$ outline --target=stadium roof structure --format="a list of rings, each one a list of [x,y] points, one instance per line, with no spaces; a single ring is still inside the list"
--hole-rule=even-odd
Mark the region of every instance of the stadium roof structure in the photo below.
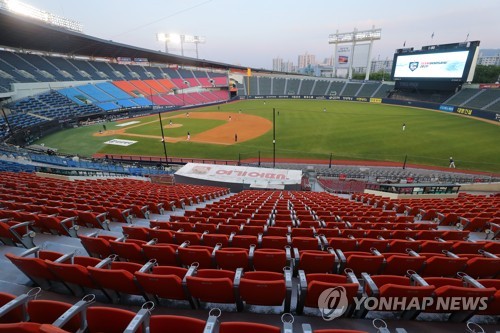
[[[219,69],[237,69],[246,70],[248,67],[237,66],[228,64],[181,56],[146,49],[102,39],[94,37],[37,21],[27,17],[23,17],[4,10],[0,10],[0,46],[72,55],[109,58],[125,57],[132,58],[147,58],[149,62],[168,63],[190,66]]]

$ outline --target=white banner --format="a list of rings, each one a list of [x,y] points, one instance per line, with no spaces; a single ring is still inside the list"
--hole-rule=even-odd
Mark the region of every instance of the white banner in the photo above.
[[[129,146],[137,142],[137,141],[126,140],[118,139],[114,139],[103,143],[106,144],[122,146]]]
[[[265,184],[280,184],[285,185],[301,183],[302,174],[302,170],[290,170],[266,168],[262,168],[238,166],[217,165],[193,163],[188,163],[174,174],[182,176],[213,181],[233,183],[258,184],[261,186]]]
[[[127,122],[116,125],[116,127],[123,127],[135,124],[140,123],[140,121],[131,121]]]

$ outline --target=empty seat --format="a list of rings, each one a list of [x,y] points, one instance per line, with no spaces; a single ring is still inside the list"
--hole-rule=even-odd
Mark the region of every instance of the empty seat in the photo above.
[[[79,235],[80,240],[83,246],[89,255],[93,257],[100,258],[105,258],[112,254],[112,251],[109,242],[111,240],[115,240],[116,237],[100,235],[94,233],[86,236],[84,235]]]
[[[241,300],[250,305],[277,306],[284,305],[284,312],[290,312],[291,290],[291,272],[285,269],[285,274],[274,272],[264,272],[258,271],[250,272],[246,272],[241,279],[239,291]]]
[[[49,270],[68,286],[75,294],[80,295],[84,294],[86,290],[84,289],[95,289],[99,288],[91,278],[87,267],[97,265],[101,260],[97,258],[78,256],[72,258],[71,262],[62,263],[51,261],[46,261]]]
[[[361,297],[362,289],[358,280],[353,273],[348,273],[344,275],[319,273],[307,274],[303,271],[299,270],[299,283],[296,312],[300,315],[303,311],[304,307],[310,307],[317,308],[321,293],[327,289],[340,287],[344,288],[346,298],[348,302],[347,306],[348,306],[343,315],[346,316],[350,316],[354,310],[354,298],[358,298]]]
[[[356,250],[358,251],[362,251],[367,252],[371,250],[373,248],[377,249],[380,252],[384,252],[387,250],[390,240],[381,239],[365,238],[364,238],[359,241],[358,246]]]
[[[67,256],[66,259],[60,257],[64,255],[58,252],[41,250],[37,247],[35,247],[24,252],[18,256],[11,253],[6,253],[5,256],[20,270],[37,285],[45,289],[49,289],[51,286],[51,281],[59,281],[59,278],[50,271],[47,264],[47,260],[63,262],[69,260],[71,256]]]
[[[477,281],[466,276],[461,278],[453,278],[431,277],[425,278],[425,281],[429,284],[435,286],[434,297],[441,300],[441,302],[435,302],[425,308],[425,312],[441,312],[452,313],[449,320],[454,321],[462,321],[467,319],[475,312],[479,310],[479,306],[472,306],[469,304],[481,304],[479,302],[482,298],[487,300],[495,294],[496,290],[494,287],[485,288]],[[457,302],[452,305],[445,306],[451,299],[467,300],[467,302]]]
[[[394,239],[389,242],[389,247],[387,251],[390,252],[395,252],[406,253],[406,250],[409,249],[418,252],[420,247],[421,242],[412,240],[398,239]]]
[[[143,266],[136,263],[126,262],[120,262],[114,261],[102,267],[88,267],[88,270],[92,278],[101,288],[105,289],[115,302],[123,295],[121,294],[137,295],[142,296],[147,299],[142,290],[138,285],[135,278],[134,273],[141,270]]]
[[[455,276],[457,272],[462,272],[466,265],[468,259],[466,258],[451,257],[445,256],[433,256],[427,258],[422,268],[418,273],[424,277],[428,277]]]
[[[450,251],[454,253],[455,254],[477,254],[479,250],[480,250],[484,247],[485,243],[486,242],[481,242],[459,241],[454,241],[452,246],[451,247]]]
[[[492,298],[488,304],[486,309],[481,310],[476,314],[483,315],[493,315],[497,316],[500,315],[500,279],[479,279],[478,282],[486,288],[495,288],[496,290]]]
[[[378,307],[373,311],[403,311],[402,317],[406,319],[412,319],[416,317],[420,311],[419,304],[423,304],[423,299],[432,296],[435,289],[432,283],[424,281],[422,278],[415,274],[410,275],[410,277],[403,276],[385,275],[371,276],[368,274],[362,274],[365,281],[365,291],[368,296],[383,299],[397,299],[398,301],[390,305],[389,308],[384,307],[384,302],[378,302]],[[360,310],[360,317],[366,315],[368,309],[364,308]],[[414,302],[417,298],[420,302]]]
[[[415,256],[409,255],[405,253],[397,254],[399,253],[391,253],[385,254],[384,252],[385,262],[383,266],[382,274],[387,275],[405,275],[408,270],[419,272],[427,258],[424,256]]]
[[[314,237],[293,237],[292,240],[292,247],[301,250],[317,250],[321,249],[321,243],[318,238]]]
[[[231,247],[244,248],[248,248],[252,245],[258,246],[258,237],[253,235],[233,235],[230,239],[230,243]]]
[[[218,244],[219,244],[223,247],[227,247],[229,244],[229,236],[225,234],[217,234],[205,233],[207,234],[203,234],[202,239],[203,245],[208,246],[214,247]]]
[[[242,268],[247,271],[250,268],[249,263],[249,250],[242,248],[221,248],[215,252],[215,256],[216,266],[224,270],[230,270],[234,271],[238,268]]]
[[[219,333],[275,333],[279,333],[282,331],[279,327],[263,324],[247,322],[224,322],[220,324]]]
[[[67,303],[58,301],[46,300],[30,300],[27,307],[30,321],[33,322],[43,324],[51,324],[59,318],[63,314],[72,307],[72,304]],[[67,322],[61,329],[71,332],[77,332],[81,327],[81,317],[78,313]]]
[[[285,266],[290,266],[291,254],[290,247],[286,247],[285,249],[271,249],[269,248],[257,249],[254,251],[253,262],[253,268],[258,271],[282,272]]]
[[[92,306],[87,309],[87,328],[89,333],[96,333],[100,332],[113,333],[120,333],[124,332],[131,320],[135,317],[135,313],[130,311],[117,308],[107,307]]]
[[[144,241],[133,239],[127,239],[122,241],[113,240],[109,241],[112,253],[117,255],[123,260],[142,264],[148,261],[143,252],[142,245],[148,244]]]
[[[147,260],[155,259],[159,265],[164,266],[174,266],[178,265],[177,251],[178,245],[176,244],[170,244],[159,243],[155,244],[143,244],[142,248],[144,256]]]
[[[162,333],[166,332],[166,329],[171,332],[196,333],[203,333],[206,323],[204,320],[182,316],[168,315],[155,315],[150,317],[150,333]]]
[[[197,262],[200,268],[215,268],[215,254],[219,247],[213,247],[198,245],[186,245],[188,246],[180,245],[177,250],[180,262],[182,265],[188,267],[195,262]]]
[[[155,297],[158,303],[158,298],[181,300],[188,300],[183,287],[182,282],[187,272],[187,268],[168,266],[154,266],[151,272],[142,272],[136,271],[134,275],[146,294]]]
[[[331,237],[333,238],[328,238],[328,243],[332,248],[336,250],[347,251],[355,251],[357,248],[358,242],[355,238],[351,238]]]
[[[377,274],[381,271],[385,256],[369,252],[359,252],[355,251],[349,252],[344,252],[340,250],[337,250],[337,255],[340,261],[339,272],[343,271],[347,268],[352,270],[356,276],[360,276],[362,272],[370,274]]]
[[[261,246],[262,248],[277,249],[284,249],[286,245],[290,245],[290,243],[291,239],[289,237],[285,236],[271,236],[267,235],[262,237],[262,241]]]
[[[444,251],[450,251],[452,244],[453,246],[453,242],[449,241],[428,240],[427,241],[423,241],[420,246],[419,253],[422,252],[427,253],[432,252],[437,253],[441,253]]]
[[[339,262],[335,253],[331,248],[327,251],[313,250],[295,251],[294,266],[295,269],[302,270],[307,274],[312,273],[336,273],[338,268],[338,264]]]
[[[240,311],[239,300],[235,298],[234,288],[235,272],[233,271],[212,269],[202,269],[193,271],[193,275],[188,275],[186,278],[187,287],[191,296],[193,297],[196,305],[199,306],[199,302],[228,303],[237,304],[237,307]]]

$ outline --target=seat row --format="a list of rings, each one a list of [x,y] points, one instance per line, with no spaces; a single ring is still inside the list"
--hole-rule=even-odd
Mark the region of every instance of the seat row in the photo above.
[[[294,226],[288,222],[284,223],[275,223],[271,225],[265,220],[254,220],[231,218],[178,217],[170,216],[171,221],[166,221],[150,220],[150,227],[157,227],[161,229],[201,232],[208,231],[212,233],[224,233],[229,234],[233,232],[240,234],[250,234],[279,235],[283,236],[289,233],[293,236],[307,236],[311,237],[316,235],[323,234],[332,237],[345,237],[349,236],[360,237],[376,237],[380,236],[389,239],[394,239],[410,237],[415,239],[424,240],[431,240],[437,237],[447,240],[463,240],[469,236],[470,231],[452,230],[436,230],[437,226],[433,224],[423,223],[402,223],[398,224],[386,223],[375,224],[365,223],[326,222],[324,227],[320,226],[319,222],[306,223],[299,226]]]
[[[232,304],[240,312],[248,305],[280,307],[283,312],[291,312],[292,274],[288,267],[282,273],[257,271],[245,272],[241,267],[234,271],[217,269],[203,269],[196,262],[187,268],[168,266],[157,266],[154,260],[143,265],[127,262],[117,262],[113,256],[102,260],[94,258],[65,255],[55,258],[60,254],[41,250],[37,261],[26,262],[10,255],[9,259],[36,283],[43,288],[48,288],[54,283],[62,283],[77,296],[91,290],[101,290],[112,302],[117,302],[126,295],[138,295],[159,304],[161,299],[188,301],[193,308],[199,308],[202,303],[215,303]],[[304,307],[321,308],[320,295],[327,289],[342,287],[344,296],[347,300],[344,316],[364,317],[368,311],[383,311],[400,312],[401,318],[414,319],[421,311],[435,313],[440,312],[452,313],[451,319],[462,321],[475,314],[482,315],[500,315],[500,280],[491,278],[487,279],[475,279],[465,273],[454,273],[447,277],[420,275],[410,269],[403,275],[386,274],[382,275],[373,275],[365,271],[359,274],[347,267],[342,274],[316,273],[307,273],[303,270],[298,271],[299,283],[296,310],[299,315],[303,312]],[[376,308],[361,303],[363,297],[399,299],[387,308],[381,302]],[[441,302],[454,297],[464,300],[468,299],[467,303],[454,304],[453,308],[435,307]],[[470,303],[475,304],[472,309]]]
[[[303,250],[321,250],[330,247],[347,251],[368,251],[373,247],[382,252],[405,252],[408,248],[418,252],[440,252],[445,250],[457,253],[477,253],[477,251],[482,250],[496,254],[500,253],[500,243],[495,241],[473,241],[460,238],[462,231],[447,231],[441,234],[444,238],[439,237],[440,234],[430,234],[422,239],[415,240],[404,230],[393,231],[400,233],[400,238],[392,239],[387,239],[381,234],[373,234],[374,238],[361,235],[348,233],[342,234],[339,229],[290,228],[226,225],[202,225],[211,227],[202,232],[186,231],[183,227],[190,228],[190,224],[186,222],[170,223],[150,221],[150,228],[136,225],[122,225],[123,234],[129,239],[135,239],[148,242],[155,239],[157,243],[174,243],[179,245],[188,240],[191,245],[201,245],[214,246],[219,243],[223,246],[247,248],[253,244],[260,248],[272,248],[283,249],[286,245]],[[162,229],[172,227],[172,224],[181,228],[176,231],[172,229]]]
[[[134,262],[142,264],[149,260],[155,259],[160,265],[168,265],[188,267],[192,262],[198,262],[201,268],[217,268],[231,270],[241,267],[247,271],[258,270],[280,272],[284,266],[292,267],[295,275],[298,269],[313,273],[334,273],[341,272],[346,268],[350,268],[358,275],[365,271],[371,274],[388,274],[403,275],[409,268],[427,276],[448,276],[453,275],[458,271],[464,271],[474,277],[497,277],[500,273],[500,258],[495,254],[482,250],[460,252],[456,254],[439,245],[444,244],[435,240],[436,245],[435,252],[416,252],[409,247],[402,247],[400,252],[380,252],[373,246],[365,249],[361,248],[357,249],[340,246],[335,249],[329,248],[324,251],[313,249],[302,249],[285,246],[281,248],[257,248],[253,245],[238,247],[226,247],[220,244],[212,246],[191,244],[187,242],[180,245],[164,243],[153,244],[138,240],[127,240],[123,239],[111,240],[104,236],[82,236],[82,245],[92,257],[104,258],[113,254],[117,255],[120,260]],[[430,246],[423,248],[431,250]]]
[[[211,269],[200,268],[197,262],[187,268],[174,266],[157,266],[156,261],[152,260],[143,265],[135,263],[117,261],[114,255],[102,260],[94,258],[40,250],[33,248],[18,256],[8,253],[7,258],[36,284],[44,289],[49,289],[60,283],[73,294],[80,295],[89,290],[100,290],[104,296],[113,302],[118,302],[125,295],[135,295],[142,296],[147,300],[172,299],[188,301],[194,309],[199,307],[200,302],[234,303],[238,311],[242,311],[245,305],[282,306],[285,312],[289,312],[292,292],[292,273],[290,268],[284,268],[281,272],[257,271],[244,272],[243,267],[233,270]]]
[[[282,329],[278,326],[242,321],[220,321],[221,311],[211,310],[206,320],[186,316],[170,315],[152,315],[155,306],[150,303],[145,303],[137,313],[127,310],[105,306],[94,306],[94,295],[87,295],[74,304],[58,301],[35,299],[38,293],[35,288],[26,294],[18,296],[6,293],[0,293],[0,332],[31,333],[59,333],[80,332],[95,333],[99,332],[114,333],[121,333],[148,332],[152,333],[167,332],[208,333],[218,332],[223,333],[274,333],[287,332],[292,333],[294,329],[291,320],[287,321],[283,315]],[[314,333],[367,333],[362,331],[335,329],[315,330]],[[309,333],[313,332],[309,324],[305,324],[304,328],[300,332]]]

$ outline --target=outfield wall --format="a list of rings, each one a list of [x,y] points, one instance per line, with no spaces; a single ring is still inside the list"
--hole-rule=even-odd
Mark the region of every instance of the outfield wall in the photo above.
[[[331,96],[323,95],[325,96],[309,95],[252,95],[248,96],[240,96],[239,99],[243,100],[247,99],[251,100],[264,99],[294,99],[317,100],[334,100],[360,102],[366,103],[385,104],[415,107],[454,113],[466,116],[480,118],[492,121],[500,122],[500,113],[498,112],[467,108],[444,104],[417,101],[399,100],[384,98],[353,97],[345,96]]]

